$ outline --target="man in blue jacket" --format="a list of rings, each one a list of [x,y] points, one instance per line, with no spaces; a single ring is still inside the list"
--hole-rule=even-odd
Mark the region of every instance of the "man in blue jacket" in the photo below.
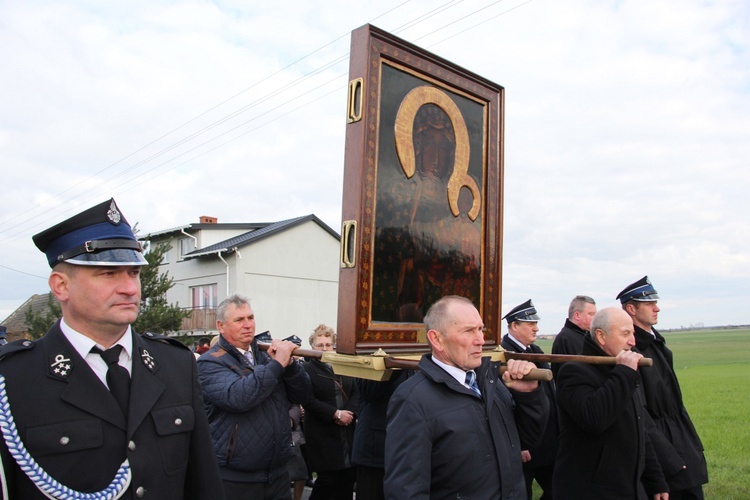
[[[424,319],[432,352],[423,356],[419,364],[420,371],[399,386],[389,402],[385,449],[385,496],[389,499],[452,499],[461,498],[526,500],[521,451],[537,443],[544,430],[550,404],[536,381],[522,380],[535,366],[530,362],[510,360],[501,381],[499,377],[499,366],[483,356],[485,324],[474,304],[464,297],[446,296],[433,304]]]
[[[289,340],[274,340],[267,352],[259,350],[255,336],[255,315],[247,299],[235,293],[217,307],[217,327],[220,333],[218,342],[198,359],[198,369],[211,433],[227,500],[252,499],[277,500],[290,498],[290,482],[287,464],[292,455],[291,428],[288,412],[291,403],[301,404],[311,396],[311,383],[307,374],[292,357],[292,351],[298,346]]]

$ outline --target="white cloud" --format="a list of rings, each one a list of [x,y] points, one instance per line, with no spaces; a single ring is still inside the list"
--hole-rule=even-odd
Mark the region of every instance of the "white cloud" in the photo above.
[[[2,3],[0,14],[0,63],[5,71],[0,83],[0,160],[4,190],[0,213],[0,263],[44,278],[48,272],[43,258],[31,244],[31,234],[113,195],[129,220],[148,232],[195,221],[199,215],[214,215],[224,222],[270,221],[314,213],[335,229],[340,228],[349,32],[369,21],[505,87],[504,311],[531,297],[545,320],[542,328],[559,329],[571,296],[586,292],[608,306],[622,287],[648,273],[664,299],[661,326],[750,322],[747,316],[750,235],[747,160],[750,155],[750,12],[745,2],[601,1],[407,2],[221,2],[164,0],[111,5],[92,2]],[[46,281],[0,268],[1,304],[19,304],[32,294],[46,291]]]

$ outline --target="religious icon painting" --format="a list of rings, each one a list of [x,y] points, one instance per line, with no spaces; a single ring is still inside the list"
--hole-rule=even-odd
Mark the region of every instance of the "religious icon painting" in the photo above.
[[[344,181],[342,239],[340,261],[337,351],[346,354],[365,354],[382,348],[389,352],[421,351],[427,348],[423,318],[430,305],[445,295],[461,295],[471,300],[479,310],[487,327],[487,345],[500,345],[499,308],[501,303],[503,110],[503,88],[368,24],[352,32]]]

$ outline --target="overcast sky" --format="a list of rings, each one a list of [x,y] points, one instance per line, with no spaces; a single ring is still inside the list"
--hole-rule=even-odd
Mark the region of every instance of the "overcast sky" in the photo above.
[[[593,295],[600,307],[615,305],[615,296],[626,285],[648,274],[661,296],[660,328],[750,323],[750,4],[745,0],[635,0],[375,1],[338,0],[261,2],[132,0],[127,2],[37,0],[33,2],[0,1],[0,321],[35,293],[46,293],[49,268],[30,236],[88,207],[114,196],[127,219],[146,233],[196,221],[200,215],[217,216],[220,222],[271,222],[313,213],[340,231],[350,31],[369,22],[505,87],[505,173],[502,313],[531,297],[539,311],[541,333],[556,333],[563,324],[571,297],[577,294]]]

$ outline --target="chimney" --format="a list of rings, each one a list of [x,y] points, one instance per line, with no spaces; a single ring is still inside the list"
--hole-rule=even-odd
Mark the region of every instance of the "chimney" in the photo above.
[[[199,217],[199,222],[202,224],[217,224],[218,222],[218,218],[204,215]]]

